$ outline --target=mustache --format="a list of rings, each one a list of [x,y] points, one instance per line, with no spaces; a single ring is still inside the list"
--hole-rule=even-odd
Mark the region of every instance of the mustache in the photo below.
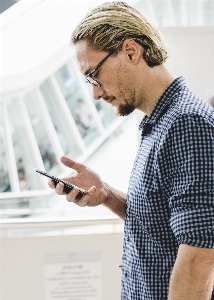
[[[104,98],[103,96],[103,100],[107,101],[105,102],[110,102],[116,99],[116,97],[114,96],[105,96]]]

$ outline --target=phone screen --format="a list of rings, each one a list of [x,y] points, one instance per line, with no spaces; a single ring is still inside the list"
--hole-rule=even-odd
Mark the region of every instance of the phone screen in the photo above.
[[[75,186],[70,183],[59,178],[55,176],[51,175],[44,171],[40,170],[36,168],[35,171],[38,173],[51,179],[55,182],[55,187],[57,184],[57,183],[61,182],[65,185],[64,186],[63,192],[67,194],[72,190]],[[77,187],[79,189],[79,193],[77,194],[76,199],[78,199],[83,198],[81,197],[87,194],[87,191],[81,188]]]

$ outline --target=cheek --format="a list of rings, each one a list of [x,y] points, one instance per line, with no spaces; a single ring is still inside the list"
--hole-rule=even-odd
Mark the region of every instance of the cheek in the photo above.
[[[129,94],[129,93],[133,88],[133,78],[132,78],[128,69],[124,67],[123,68],[121,67],[118,72],[117,75],[117,85],[120,90],[121,91],[125,94]]]
[[[122,82],[122,83],[118,85],[118,87],[119,97],[124,100],[124,102],[131,104],[132,104],[133,100],[134,90],[133,86],[129,83],[125,82]]]
[[[130,97],[130,93],[132,89],[131,82],[130,74],[126,68],[122,68],[122,66],[117,66],[117,68],[113,69],[109,69],[108,74],[108,79],[106,78],[104,89],[106,86],[106,92],[109,93],[114,96],[118,99],[123,100],[127,99]]]

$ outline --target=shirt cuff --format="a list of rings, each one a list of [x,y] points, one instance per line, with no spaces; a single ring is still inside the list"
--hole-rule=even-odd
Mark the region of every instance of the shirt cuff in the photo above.
[[[179,244],[187,244],[193,246],[204,248],[214,248],[214,229],[206,229],[202,230],[193,230],[187,233],[184,233],[177,236],[176,237]]]

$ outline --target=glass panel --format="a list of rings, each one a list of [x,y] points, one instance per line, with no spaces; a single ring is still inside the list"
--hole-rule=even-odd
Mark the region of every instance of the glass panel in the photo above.
[[[46,170],[54,175],[56,175],[60,173],[60,168],[57,160],[56,159],[56,155],[54,147],[52,142],[49,136],[44,120],[45,116],[44,116],[41,108],[36,97],[35,92],[28,92],[24,97],[25,104],[29,115],[30,120],[39,148],[44,165]]]
[[[10,125],[10,128],[13,142],[14,152],[17,165],[17,174],[19,181],[21,191],[25,190],[34,189],[41,189],[43,186],[41,179],[35,172],[36,160],[33,154],[34,150],[28,138],[28,133],[26,129],[26,123],[25,125],[24,120],[17,98],[7,102],[7,107]]]
[[[1,219],[4,218],[22,218],[26,217],[30,218],[39,217],[47,217],[47,214],[50,213],[50,202],[52,207],[56,202],[53,198],[53,197],[42,195],[44,196],[26,197],[21,197],[5,199],[1,199],[0,204],[1,215]],[[1,228],[0,233],[3,232]],[[39,208],[38,210],[36,209]]]
[[[197,26],[199,23],[198,6],[198,1],[188,1],[186,2],[187,6],[187,13],[188,25],[191,26]]]
[[[55,128],[60,143],[65,154],[72,157],[73,158],[75,158],[81,154],[81,151],[79,147],[76,139],[73,132],[69,129],[71,125],[69,125],[64,117],[63,112],[60,105],[55,93],[50,82],[46,81],[45,83],[40,86],[40,89],[44,98],[46,104],[51,118]]]
[[[182,22],[182,16],[181,18],[182,13],[181,2],[180,0],[172,0],[172,6],[174,14],[175,22],[177,26],[181,26],[183,25]]]
[[[147,19],[151,21],[151,16],[148,9],[146,2],[147,1],[141,1],[143,0],[139,1],[133,6],[138,10],[147,18]]]
[[[70,111],[73,116],[78,128],[81,135],[86,145],[88,145],[92,142],[97,138],[99,134],[95,123],[93,119],[92,113],[82,94],[81,90],[72,70],[69,64],[62,67],[56,74],[56,79],[61,89]]]
[[[151,0],[152,5],[155,12],[157,21],[158,21],[158,26],[170,26],[170,20],[168,16],[168,14],[167,5],[165,1],[157,0]]]
[[[0,193],[4,192],[8,192],[12,190],[11,189],[8,171],[8,152],[6,146],[6,137],[4,128],[2,111],[0,105]]]
[[[210,26],[214,25],[214,1],[212,0],[205,0],[203,3],[203,9],[204,21],[204,25]]]

